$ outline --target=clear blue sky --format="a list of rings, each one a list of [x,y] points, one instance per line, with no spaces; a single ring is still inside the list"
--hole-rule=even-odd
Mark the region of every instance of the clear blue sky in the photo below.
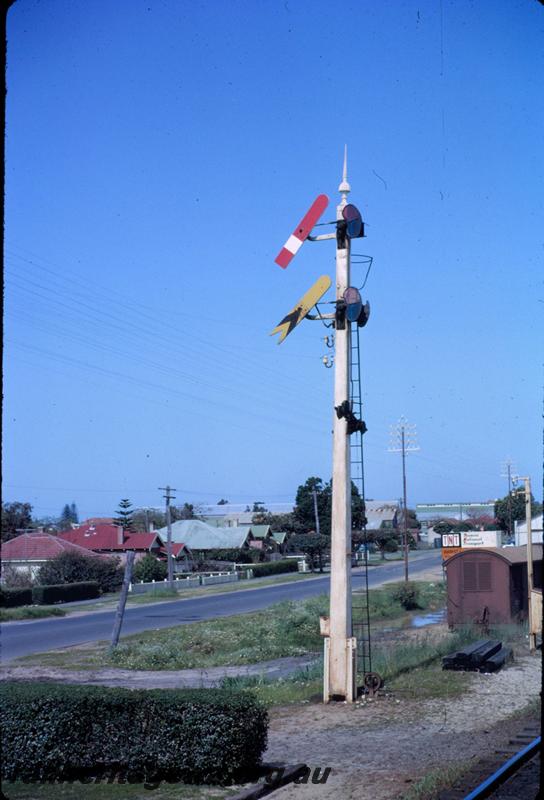
[[[500,462],[511,457],[521,475],[532,475],[536,496],[541,497],[544,285],[543,142],[544,7],[535,0],[487,2],[241,0],[17,1],[8,14],[5,261],[6,277],[4,440],[4,500],[31,501],[37,514],[57,515],[65,502],[76,502],[81,516],[111,514],[125,495],[138,505],[162,505],[160,486],[176,486],[178,502],[289,502],[308,475],[331,476],[332,371],[322,366],[324,328],[306,320],[279,348],[268,333],[320,274],[334,274],[334,243],[306,244],[286,271],[273,264],[277,252],[316,194],[328,193],[334,218],[344,143],[349,145],[350,199],[362,209],[369,236],[354,249],[375,257],[365,294],[372,307],[371,321],[362,332],[365,403],[367,496],[392,499],[402,494],[399,456],[388,453],[389,427],[402,413],[417,426],[420,452],[408,457],[409,503],[487,499],[505,494]],[[362,283],[361,268],[353,267],[353,284]]]

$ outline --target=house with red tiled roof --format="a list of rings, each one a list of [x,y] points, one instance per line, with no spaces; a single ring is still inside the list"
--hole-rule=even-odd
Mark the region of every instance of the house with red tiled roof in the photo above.
[[[75,529],[60,532],[58,536],[72,543],[97,553],[120,556],[122,563],[126,562],[126,553],[132,550],[136,552],[135,561],[150,553],[162,561],[166,556],[166,543],[161,535],[157,532],[145,533],[124,531],[122,526],[104,523],[105,524],[81,524]],[[186,571],[190,569],[192,559],[190,550],[182,543],[173,554],[174,555],[176,571]]]
[[[2,570],[8,566],[16,571],[29,574],[31,578],[35,577],[39,569],[44,563],[61,554],[66,552],[95,557],[104,557],[99,554],[54,535],[39,530],[26,532],[3,543],[1,551],[1,562]]]

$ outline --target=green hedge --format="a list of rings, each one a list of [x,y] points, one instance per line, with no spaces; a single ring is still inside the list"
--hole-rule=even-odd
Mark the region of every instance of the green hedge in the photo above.
[[[236,563],[245,563],[249,564],[253,563],[253,557],[251,552],[240,549],[217,549],[205,551],[204,560],[209,561],[215,560]],[[259,554],[256,550],[255,550],[257,559]]]
[[[40,781],[88,778],[92,775],[120,774],[135,782],[166,780],[190,783],[226,783],[249,774],[259,762],[266,746],[268,718],[266,711],[256,699],[247,693],[222,690],[139,690],[40,683],[4,683],[0,688],[0,702],[3,745],[2,774],[4,780]]]
[[[35,604],[46,604],[60,602],[65,602],[97,598],[100,594],[99,584],[95,581],[53,585],[39,586],[32,587],[32,599]]]
[[[97,557],[89,551],[90,554],[68,551],[61,553],[43,564],[37,575],[37,584],[42,585],[55,585],[97,581],[102,592],[114,592],[122,585],[124,572],[118,557]]]
[[[272,562],[268,562],[256,565],[252,567],[254,577],[261,577],[280,573],[297,572],[298,570],[298,562],[294,558],[289,560],[278,561]]]
[[[28,605],[32,603],[32,588],[0,588],[0,607],[15,607],[23,605]]]

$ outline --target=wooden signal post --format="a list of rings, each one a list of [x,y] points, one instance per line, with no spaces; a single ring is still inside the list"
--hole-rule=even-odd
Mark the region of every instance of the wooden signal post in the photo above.
[[[346,418],[334,414],[331,538],[330,636],[325,639],[324,702],[339,699],[353,702],[356,697],[356,642],[352,635],[351,592],[351,488],[350,445]],[[345,320],[344,325],[336,324],[335,344],[334,407],[339,408],[350,396],[350,324]],[[337,235],[336,266],[336,301],[342,301],[344,293],[350,285],[350,237]],[[337,220],[342,221],[342,211],[346,205],[350,186],[347,180],[347,153],[345,151],[343,177],[339,190],[342,199],[337,207]]]
[[[335,221],[320,224],[335,224],[336,232],[317,235],[310,235],[328,202],[326,195],[319,195],[287,241],[275,260],[280,267],[286,268],[305,241],[336,240],[335,313],[316,315],[308,313],[328,289],[326,276],[321,277],[271,333],[280,333],[279,344],[303,319],[332,320],[335,326],[333,458],[331,541],[330,617],[323,621],[324,645],[324,701],[337,700],[354,702],[357,692],[356,684],[357,644],[352,633],[351,577],[351,478],[350,435],[356,432],[364,433],[366,429],[364,422],[357,419],[353,411],[350,395],[351,381],[351,322],[363,326],[368,319],[369,305],[363,306],[358,290],[350,286],[350,239],[364,237],[364,224],[358,210],[346,200],[351,189],[347,179],[347,147],[344,156],[343,177],[339,187],[341,197]],[[329,360],[325,357],[324,364],[329,367]]]

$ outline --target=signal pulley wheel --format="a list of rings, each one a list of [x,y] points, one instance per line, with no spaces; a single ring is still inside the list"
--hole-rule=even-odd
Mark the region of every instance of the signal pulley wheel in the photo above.
[[[379,690],[383,685],[383,680],[379,674],[375,672],[367,672],[364,677],[364,685],[366,690],[371,694],[373,694]]]

